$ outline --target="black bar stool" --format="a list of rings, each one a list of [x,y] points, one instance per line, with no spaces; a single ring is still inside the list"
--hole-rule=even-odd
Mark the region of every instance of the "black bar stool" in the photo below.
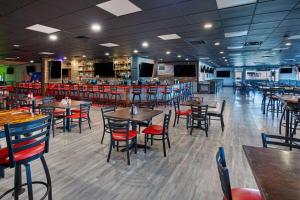
[[[156,86],[149,86],[149,87],[147,91],[147,102],[152,102],[154,101],[157,106],[157,99],[158,87]]]
[[[141,104],[141,99],[142,87],[140,86],[133,86],[132,91],[132,102],[134,105],[135,98],[136,96],[139,97],[139,104]]]

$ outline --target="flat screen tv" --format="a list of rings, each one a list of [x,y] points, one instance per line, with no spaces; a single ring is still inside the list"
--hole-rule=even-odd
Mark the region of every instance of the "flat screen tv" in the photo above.
[[[49,61],[49,62],[50,78],[54,79],[59,78],[61,78],[62,73],[60,72],[62,72],[61,69],[61,62],[59,61]]]
[[[62,69],[62,76],[64,77],[68,77],[69,69]]]
[[[195,77],[196,75],[196,70],[195,65],[182,64],[180,65],[174,65],[174,76],[177,77]]]
[[[35,72],[35,66],[28,66],[26,67],[27,73],[28,74]]]
[[[94,75],[96,76],[98,75],[100,77],[114,77],[115,75],[114,69],[113,66],[113,62],[107,62],[105,63],[94,63]]]
[[[7,74],[14,74],[14,68],[12,67],[8,67],[7,70]]]
[[[142,77],[152,77],[154,64],[145,63],[141,63],[139,66],[139,76]]]
[[[280,68],[280,73],[284,74],[287,73],[292,73],[292,68]]]
[[[230,71],[217,71],[216,74],[217,77],[223,78],[230,77]]]

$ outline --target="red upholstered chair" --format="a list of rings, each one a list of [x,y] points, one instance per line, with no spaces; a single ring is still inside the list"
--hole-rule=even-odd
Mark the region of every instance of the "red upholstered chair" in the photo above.
[[[51,200],[52,198],[52,194],[51,179],[47,165],[44,156],[45,153],[48,153],[49,149],[49,134],[51,122],[51,116],[47,116],[47,117],[29,122],[14,124],[6,124],[4,125],[6,140],[7,147],[0,149],[0,168],[15,168],[15,181],[14,188],[10,189],[0,196],[0,199],[12,192],[14,192],[14,199],[19,199],[21,187],[27,185],[28,198],[25,199],[33,200],[33,185],[38,184],[46,186],[47,190],[46,191],[45,198],[48,194],[48,199]],[[31,168],[30,163],[37,159],[41,160],[46,176],[46,182],[38,181],[32,181],[31,174]],[[26,166],[25,167],[27,182],[28,183],[22,184],[21,169],[22,166]]]
[[[186,110],[181,110],[180,107],[180,96],[179,96],[174,99],[175,116],[173,126],[174,128],[176,123],[178,124],[179,122],[179,118],[187,119],[186,120],[186,128],[188,129],[189,122],[190,118],[190,116],[192,112],[190,109]]]
[[[130,157],[129,153],[130,147],[130,142],[134,145],[135,153],[137,153],[137,131],[133,130],[129,130],[130,122],[129,120],[119,120],[111,118],[107,118],[110,132],[111,139],[109,152],[107,160],[108,163],[110,160],[112,149],[117,143],[117,151],[120,147],[124,147],[126,148],[127,158],[127,162],[129,166],[130,164]],[[125,143],[125,146],[119,146],[120,141],[121,142]]]
[[[71,126],[72,128],[72,123],[76,120],[77,120],[80,130],[80,134],[82,131],[82,123],[85,121],[87,121],[90,129],[91,129],[91,126],[90,121],[91,123],[90,116],[90,109],[91,105],[90,103],[80,104],[80,112],[75,112],[71,113],[71,115],[65,117],[71,119]]]
[[[169,110],[168,114],[165,114],[163,124],[161,125],[151,125],[144,129],[143,132],[145,135],[145,152],[146,154],[147,146],[147,141],[149,140],[149,136],[151,136],[151,142],[154,140],[161,140],[163,144],[163,148],[165,158],[166,156],[166,151],[165,144],[165,140],[167,140],[168,146],[170,148],[169,134],[168,129],[169,131],[169,124],[171,116],[171,110]]]
[[[231,188],[230,180],[229,175],[228,169],[226,165],[225,155],[223,147],[220,147],[219,150],[216,155],[216,160],[218,168],[219,175],[224,196],[223,200],[263,200],[259,191],[255,189],[245,188]]]

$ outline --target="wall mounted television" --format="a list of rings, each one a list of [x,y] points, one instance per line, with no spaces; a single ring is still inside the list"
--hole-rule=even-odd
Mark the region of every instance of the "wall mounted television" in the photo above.
[[[230,71],[217,71],[216,74],[217,77],[221,78],[225,78],[230,77]]]
[[[280,68],[280,72],[281,74],[292,73],[292,68]]]
[[[8,67],[7,70],[7,74],[14,74],[14,68],[12,67]]]
[[[152,77],[154,64],[146,63],[140,63],[139,68],[139,76],[142,77]]]
[[[104,63],[94,63],[94,75],[96,76],[98,75],[100,77],[114,77],[115,75],[114,69],[113,66],[113,62],[106,62]]]
[[[49,61],[48,64],[49,64],[50,76],[51,79],[56,79],[61,78],[62,73],[61,66],[61,62],[59,61]]]
[[[174,65],[174,76],[177,77],[195,77],[196,75],[196,66],[191,64],[183,64],[179,65]]]

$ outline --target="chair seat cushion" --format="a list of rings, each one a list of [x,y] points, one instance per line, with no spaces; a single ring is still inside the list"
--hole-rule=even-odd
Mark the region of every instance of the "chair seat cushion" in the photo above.
[[[71,112],[74,113],[80,113],[80,109],[72,109]]]
[[[231,188],[232,195],[232,199],[235,200],[262,200],[262,197],[259,191],[259,190],[248,188],[233,188],[232,190]],[[227,200],[224,196],[224,199],[222,200]]]
[[[72,114],[66,117],[68,118],[75,119],[79,119],[80,117],[85,118],[89,117],[88,116],[87,114],[83,113],[80,115],[80,113],[74,113],[76,114]]]
[[[114,140],[121,141],[126,141],[126,130],[117,130],[111,134],[113,135],[112,136]],[[133,138],[137,137],[137,131],[133,130],[130,130],[128,134],[128,140],[132,140]]]
[[[160,135],[163,134],[163,127],[160,125],[151,125],[149,126],[143,130],[143,133],[148,134],[156,135]]]
[[[275,99],[279,99],[279,97],[275,95],[272,95],[271,98],[277,100]]]
[[[178,115],[182,115],[187,116],[191,114],[193,112],[190,110],[179,110],[181,111],[176,111],[177,116]]]
[[[21,111],[29,111],[30,109],[30,107],[19,107],[18,110]]]
[[[54,112],[55,116],[57,114],[64,114],[65,112],[65,110],[56,110],[55,108]]]
[[[41,153],[45,150],[45,143],[42,143],[30,148],[29,148],[25,150],[14,153],[14,155],[15,161],[19,161],[27,159],[32,157]],[[0,149],[0,165],[5,165],[9,164],[9,159],[8,150],[7,148],[4,148]],[[31,141],[22,142],[14,145],[16,147],[18,147],[32,143],[35,140],[31,140]]]

